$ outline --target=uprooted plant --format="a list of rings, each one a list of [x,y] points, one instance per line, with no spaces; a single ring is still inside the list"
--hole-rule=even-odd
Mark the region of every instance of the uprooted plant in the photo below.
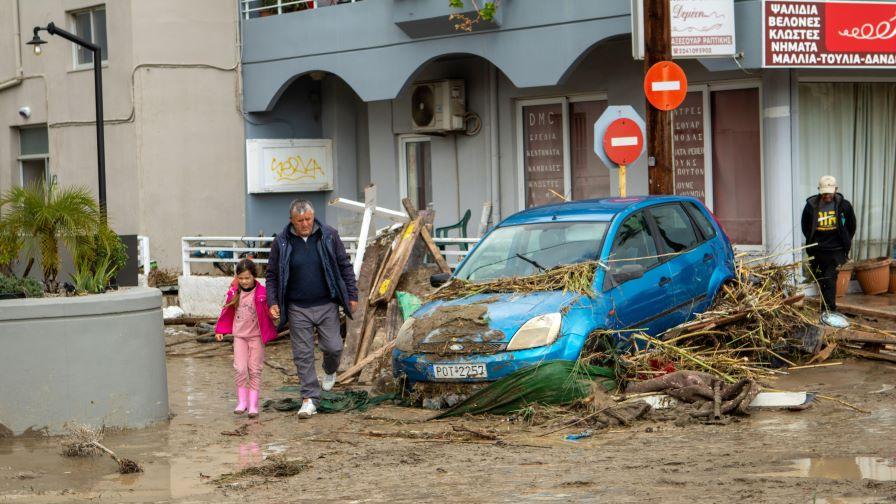
[[[118,473],[123,474],[129,474],[143,472],[142,467],[135,461],[120,457],[100,442],[104,436],[105,427],[97,428],[81,424],[66,426],[67,433],[62,439],[63,455],[69,457],[85,457],[98,455],[102,453],[108,454],[118,465]]]

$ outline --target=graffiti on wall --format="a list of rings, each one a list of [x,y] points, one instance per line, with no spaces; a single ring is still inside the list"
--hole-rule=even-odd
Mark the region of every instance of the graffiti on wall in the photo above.
[[[333,189],[334,171],[332,156],[332,141],[328,139],[247,139],[247,176],[249,193],[329,191]]]

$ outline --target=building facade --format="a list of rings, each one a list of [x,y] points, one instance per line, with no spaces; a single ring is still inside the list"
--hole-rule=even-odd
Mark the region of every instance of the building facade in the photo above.
[[[107,198],[109,221],[117,233],[149,236],[152,257],[163,267],[179,267],[181,260],[180,237],[194,233],[240,235],[245,223],[244,129],[240,106],[238,7],[230,0],[200,0],[194,1],[0,0],[0,123],[6,127],[0,136],[0,190],[42,179],[55,179],[59,185],[82,185],[97,191],[97,167],[92,56],[62,38],[40,33],[46,44],[38,57],[27,44],[34,26],[46,26],[50,21],[104,47],[103,72]]]
[[[631,105],[644,117],[643,63],[631,57],[631,1],[517,0],[500,4],[495,22],[475,24],[471,32],[456,30],[447,0],[368,0],[271,16],[259,15],[254,0],[242,1],[243,68],[247,142],[263,139],[332,139],[333,183],[330,191],[247,194],[246,205],[247,232],[269,234],[282,226],[287,201],[300,194],[316,203],[325,219],[350,234],[357,232],[357,215],[325,205],[334,196],[361,200],[366,183],[377,184],[379,205],[399,209],[402,196],[436,207],[436,226],[454,223],[469,209],[474,216],[469,232],[473,235],[484,202],[492,202],[495,221],[526,207],[566,198],[581,199],[618,195],[617,172],[604,166],[594,153],[593,124],[607,105]],[[843,192],[855,205],[860,224],[854,258],[891,255],[896,226],[894,206],[896,72],[893,65],[872,69],[763,68],[763,2],[756,0],[734,2],[737,57],[677,60],[689,78],[686,102],[673,113],[675,192],[703,198],[740,249],[756,254],[783,252],[786,256],[801,246],[800,213],[822,174],[835,174]],[[459,80],[464,84],[463,126],[461,130],[431,132],[415,127],[416,84],[437,81],[443,87]],[[649,190],[646,155],[628,169],[628,194],[645,194]],[[250,156],[247,166],[248,175],[271,168]]]

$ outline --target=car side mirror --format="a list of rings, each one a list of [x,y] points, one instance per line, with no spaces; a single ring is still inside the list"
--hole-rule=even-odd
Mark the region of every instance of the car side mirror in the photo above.
[[[436,288],[440,287],[445,284],[449,281],[451,277],[451,273],[440,273],[430,276],[430,283],[432,287]]]
[[[628,265],[619,266],[617,270],[611,274],[615,284],[619,285],[628,281],[643,277],[645,269],[642,265],[636,264],[626,264]]]

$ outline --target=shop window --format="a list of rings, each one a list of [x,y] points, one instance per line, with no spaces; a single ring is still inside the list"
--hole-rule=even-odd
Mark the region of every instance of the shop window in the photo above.
[[[411,199],[419,209],[424,209],[433,201],[432,182],[432,167],[431,144],[429,137],[414,137],[402,139],[403,149],[405,191],[403,196]]]
[[[606,100],[576,97],[572,98],[560,98],[523,103],[520,107],[522,184],[521,197],[525,208],[559,202],[567,198],[578,200],[610,196],[610,173],[594,152],[593,126],[608,105]]]
[[[759,246],[763,245],[762,202],[762,176],[759,95],[759,88],[715,89],[696,86],[697,90],[688,93],[683,104],[673,112],[673,184],[675,194],[694,197],[705,203],[712,211],[725,228],[733,243],[740,246]]]
[[[799,153],[800,173],[799,190],[801,198],[816,194],[819,177],[832,174],[837,179],[839,190],[853,205],[857,220],[857,230],[851,253],[853,260],[892,255],[896,244],[896,145],[896,83],[876,82],[804,82],[799,85]]]
[[[48,178],[49,162],[48,136],[46,126],[39,126],[19,129],[19,148],[20,154],[18,158],[19,166],[19,184],[24,187],[42,184]]]
[[[108,61],[108,49],[106,23],[106,13],[105,6],[98,6],[90,9],[69,13],[72,29],[75,34],[101,47],[102,62]],[[93,52],[77,45],[72,43],[74,54],[74,68],[87,68],[93,66]]]

